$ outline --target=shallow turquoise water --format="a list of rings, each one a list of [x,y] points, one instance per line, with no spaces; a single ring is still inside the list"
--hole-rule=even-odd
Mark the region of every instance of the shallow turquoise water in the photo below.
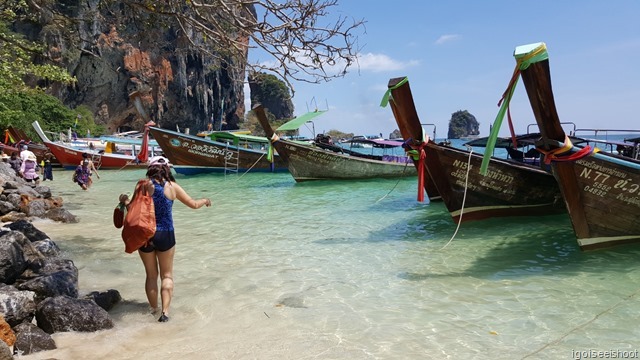
[[[56,171],[52,189],[64,198],[66,208],[81,218],[79,224],[57,224],[39,220],[35,225],[50,235],[79,269],[81,293],[116,288],[126,300],[111,312],[117,325],[114,329],[90,334],[68,333],[54,335],[60,349],[23,358],[96,359],[164,359],[187,358],[236,359],[454,359],[571,358],[575,350],[637,350],[640,333],[636,318],[639,308],[640,274],[637,270],[640,246],[586,253],[579,250],[567,215],[493,220],[464,224],[451,242],[456,227],[441,203],[426,204],[416,203],[416,179],[339,182],[326,181],[296,184],[289,173],[183,177],[176,179],[194,197],[212,197],[213,207],[193,210],[177,202],[173,209],[176,226],[175,292],[170,321],[162,325],[146,311],[143,268],[136,254],[125,254],[119,231],[112,226],[111,215],[119,193],[131,190],[144,171],[101,171],[102,178],[86,193],[70,181],[69,171]]]

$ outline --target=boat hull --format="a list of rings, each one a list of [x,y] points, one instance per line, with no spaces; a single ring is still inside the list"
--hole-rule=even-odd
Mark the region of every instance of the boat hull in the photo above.
[[[390,104],[395,118],[406,144],[419,152],[424,151],[424,176],[424,187],[429,194],[429,186],[437,188],[433,192],[439,195],[456,223],[499,217],[545,215],[566,212],[559,188],[553,176],[539,168],[521,163],[492,158],[485,176],[480,173],[482,156],[452,147],[437,144],[425,135],[417,113],[407,78],[394,78],[389,81]]]
[[[146,168],[146,163],[139,163],[135,157],[124,155],[94,152],[86,150],[78,150],[54,143],[44,142],[51,152],[56,158],[63,168],[68,169],[74,169],[83,161],[83,153],[88,153],[95,165],[99,169],[113,169],[136,168]]]
[[[412,177],[417,175],[415,167],[411,164],[362,158],[328,151],[311,145],[304,145],[284,140],[273,143],[279,153],[287,152],[288,156],[288,169],[297,182],[333,179],[337,180],[356,179],[389,178]]]
[[[578,160],[556,161],[551,162],[552,171],[558,182],[571,219],[572,224],[578,243],[583,250],[589,250],[612,247],[617,245],[640,242],[640,222],[637,217],[640,212],[640,161],[611,154],[593,153]],[[551,83],[548,58],[531,64],[520,72],[538,125],[547,151],[559,147],[551,144],[563,144],[566,138],[556,108]],[[578,149],[574,147],[568,153],[574,154]],[[520,56],[521,55],[516,48],[516,55]]]
[[[228,145],[221,142],[212,141],[208,139],[158,128],[151,126],[150,131],[165,155],[173,165],[175,172],[185,175],[191,175],[205,173],[224,173],[230,169],[229,160],[237,155],[237,168],[238,172],[264,172],[287,171],[287,167],[280,157],[275,154],[273,163],[267,159],[266,151],[256,149],[248,149],[241,146]],[[232,169],[236,169],[235,164]]]
[[[455,223],[498,217],[533,216],[557,214],[567,212],[558,185],[553,175],[533,166],[495,158],[490,161],[486,175],[481,174],[482,155],[430,142],[425,148],[426,156],[426,167]]]

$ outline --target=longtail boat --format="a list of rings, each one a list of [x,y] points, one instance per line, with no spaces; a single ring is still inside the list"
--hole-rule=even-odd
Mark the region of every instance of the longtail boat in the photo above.
[[[545,161],[551,165],[552,171],[558,182],[571,219],[572,224],[579,245],[584,251],[640,241],[640,222],[638,218],[640,211],[640,161],[617,154],[600,152],[595,147],[589,146],[579,147],[572,144],[561,125],[556,108],[552,89],[548,53],[544,42],[516,47],[514,55],[517,62],[514,74],[515,80],[520,76],[525,86],[535,118],[542,135],[539,149],[546,154]]]
[[[287,171],[287,166],[277,153],[273,157],[273,161],[269,160],[266,152],[269,142],[266,138],[244,134],[236,134],[232,132],[208,132],[205,137],[190,135],[156,127],[151,127],[150,131],[165,155],[173,165],[175,171],[180,174],[189,175],[204,173],[211,173],[264,172]]]
[[[417,175],[414,167],[408,164],[406,158],[398,162],[397,158],[387,160],[382,156],[363,154],[330,144],[299,142],[284,139],[277,135],[275,131],[295,130],[314,117],[320,115],[323,111],[311,112],[287,122],[274,131],[267,118],[262,105],[257,105],[253,110],[271,143],[278,153],[285,161],[291,174],[296,182],[315,180],[336,180],[359,179],[388,178],[410,177]]]
[[[409,152],[414,154],[414,160],[423,178],[423,184],[419,184],[419,189],[423,186],[429,194],[427,179],[431,179],[454,221],[458,223],[496,217],[524,216],[558,214],[566,211],[557,183],[551,174],[536,166],[530,165],[524,162],[492,157],[487,172],[481,175],[480,169],[483,158],[482,154],[468,151],[436,142],[425,135],[416,110],[408,79],[404,77],[390,79],[388,86],[388,91],[381,105],[385,105],[388,100]]]
[[[4,152],[10,155],[14,151],[20,152],[23,145],[26,145],[28,149],[36,155],[38,163],[43,160],[45,156],[49,151],[47,147],[43,144],[32,141],[26,133],[21,129],[9,125],[5,131],[5,138],[3,142]],[[52,159],[52,163],[57,163],[57,159]]]
[[[31,123],[44,145],[48,147],[51,152],[65,169],[74,169],[83,161],[83,153],[87,153],[91,158],[97,169],[113,169],[136,168],[145,168],[148,158],[143,158],[134,154],[122,154],[93,149],[81,149],[72,147],[62,143],[53,142],[48,138],[38,122],[38,121]],[[147,144],[143,142],[142,149],[147,148]],[[148,154],[144,151],[140,152],[144,154]]]

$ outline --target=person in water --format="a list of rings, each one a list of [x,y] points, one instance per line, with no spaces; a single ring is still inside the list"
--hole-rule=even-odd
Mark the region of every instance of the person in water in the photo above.
[[[74,174],[74,180],[82,189],[86,191],[92,185],[91,174],[89,168],[89,159],[84,159],[82,164],[77,167]]]
[[[147,191],[153,198],[156,222],[156,232],[147,245],[140,248],[138,252],[145,268],[146,277],[145,282],[145,291],[150,306],[156,314],[158,310],[158,276],[160,280],[161,315],[157,321],[164,322],[169,320],[169,310],[174,289],[173,274],[173,263],[176,244],[172,212],[172,208],[175,198],[192,209],[198,209],[204,206],[211,207],[211,200],[206,198],[196,200],[191,198],[183,188],[175,182],[167,159],[161,156],[157,156],[150,159],[146,176],[148,180]],[[129,201],[121,196],[119,201]]]
[[[53,181],[53,171],[51,159],[52,159],[52,155],[50,152],[46,152],[48,153],[45,153],[44,157],[41,163],[42,174],[43,176],[43,181],[44,181],[48,180]]]
[[[94,163],[91,158],[91,157],[88,153],[84,152],[82,155],[83,159],[83,161],[88,161],[88,167],[90,172],[90,176],[91,176],[95,173],[98,179],[100,179],[100,176],[96,168]]]

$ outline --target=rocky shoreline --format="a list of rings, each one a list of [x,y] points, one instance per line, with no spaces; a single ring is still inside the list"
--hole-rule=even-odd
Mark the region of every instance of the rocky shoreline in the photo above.
[[[30,221],[35,218],[44,218],[67,223],[79,221],[64,208],[62,198],[52,196],[50,188],[42,185],[33,187],[20,178],[7,163],[0,163],[0,220],[3,224],[0,230],[0,340],[0,360],[13,359],[14,355],[25,355],[40,351],[55,349],[56,345],[50,334],[57,332],[79,331],[89,332],[112,328],[113,322],[107,311],[122,299],[116,289],[81,295],[78,286],[78,270],[72,260],[60,257],[60,249],[45,233],[34,227]]]

